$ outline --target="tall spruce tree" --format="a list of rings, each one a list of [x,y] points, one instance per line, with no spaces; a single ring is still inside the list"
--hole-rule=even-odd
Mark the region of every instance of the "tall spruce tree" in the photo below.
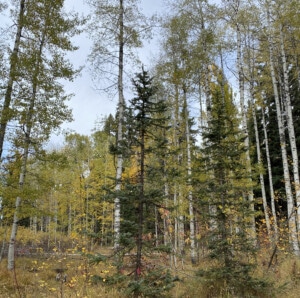
[[[248,182],[248,175],[246,169],[244,157],[245,148],[243,134],[240,128],[240,120],[237,116],[237,108],[234,106],[231,89],[225,79],[224,74],[220,71],[212,88],[212,94],[211,117],[208,123],[208,127],[203,131],[203,162],[206,166],[207,176],[205,185],[205,189],[207,196],[207,204],[215,206],[215,212],[208,215],[213,217],[214,226],[210,231],[208,240],[210,251],[210,257],[217,260],[216,267],[203,273],[213,280],[217,279],[223,281],[232,287],[233,293],[238,293],[248,280],[251,267],[250,263],[245,263],[245,257],[254,253],[253,240],[248,234],[251,229],[251,224],[248,219],[250,210],[249,207],[250,202],[243,200],[243,194],[246,189],[251,187]]]
[[[137,74],[133,82],[136,97],[129,101],[128,125],[132,132],[130,138],[132,169],[129,173],[127,181],[124,186],[124,191],[121,196],[124,201],[121,200],[122,212],[121,236],[124,232],[127,238],[120,236],[124,239],[131,249],[133,248],[135,252],[135,268],[134,272],[135,282],[131,283],[129,288],[135,295],[139,295],[143,293],[156,293],[165,291],[169,287],[153,287],[153,278],[161,278],[161,270],[158,268],[159,273],[155,276],[154,272],[149,272],[142,262],[144,254],[155,249],[155,208],[163,203],[163,183],[157,181],[161,181],[162,173],[161,157],[159,153],[166,145],[163,132],[167,127],[167,119],[166,115],[167,107],[165,101],[155,95],[157,90],[153,83],[153,77],[152,79],[143,68],[142,72]],[[143,278],[140,277],[143,272]]]

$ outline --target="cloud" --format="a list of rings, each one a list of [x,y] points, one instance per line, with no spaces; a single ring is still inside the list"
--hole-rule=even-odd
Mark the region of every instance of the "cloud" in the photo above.
[[[73,130],[81,134],[89,135],[95,127],[96,120],[108,114],[115,114],[117,101],[109,99],[104,93],[98,93],[93,85],[92,75],[89,71],[87,65],[87,58],[91,48],[92,41],[88,39],[87,35],[84,33],[79,36],[75,37],[73,41],[79,48],[76,52],[68,54],[68,57],[73,64],[77,67],[85,66],[80,77],[79,77],[73,82],[67,82],[65,85],[65,89],[67,93],[73,93],[74,97],[70,100],[69,105],[73,109],[74,122],[70,123],[65,123],[61,128],[68,130]],[[85,0],[79,1],[67,0],[65,3],[65,7],[66,11],[74,11],[86,15],[90,9]],[[150,15],[160,8],[162,0],[141,0],[141,6],[142,12],[147,15]],[[151,55],[153,58],[153,43],[146,43],[145,49],[139,50],[139,54],[143,63],[147,66],[150,65]]]

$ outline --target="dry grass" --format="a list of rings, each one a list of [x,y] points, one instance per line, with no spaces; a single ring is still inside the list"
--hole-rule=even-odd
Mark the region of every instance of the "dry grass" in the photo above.
[[[35,258],[21,257],[17,258],[15,271],[7,271],[5,259],[0,263],[0,297],[6,298],[11,297],[23,297],[30,298],[45,297],[49,298],[60,297],[82,297],[112,297],[117,298],[122,296],[116,289],[92,284],[90,279],[94,275],[100,275],[109,274],[110,270],[113,274],[113,268],[109,263],[105,264],[100,264],[96,266],[90,266],[85,258],[60,256],[52,256],[48,258]],[[57,271],[64,271],[67,276],[66,281],[56,280]]]
[[[16,271],[8,271],[6,268],[6,258],[0,264],[0,298],[21,298],[38,298],[42,297],[53,298],[61,297],[68,298],[78,297],[82,298],[86,297],[88,298],[99,297],[108,298],[112,297],[117,298],[125,297],[124,292],[115,285],[107,285],[104,276],[115,273],[115,269],[110,262],[102,263],[92,266],[88,263],[87,259],[79,254],[75,255],[63,255],[55,254],[51,255],[41,255],[33,257],[16,257]],[[294,298],[299,297],[300,287],[300,260],[283,251],[278,251],[277,256],[273,261],[272,266],[268,268],[271,255],[271,249],[262,249],[258,255],[258,267],[252,275],[260,279],[266,279],[273,285],[269,292],[255,297],[277,297]],[[200,261],[199,266],[192,266],[186,261],[183,267],[179,266],[176,270],[172,268],[172,274],[178,276],[178,281],[171,291],[169,297],[180,298],[202,298],[232,297],[224,284],[216,282],[208,286],[201,278],[195,276],[195,272],[200,269],[206,269],[212,266],[211,260],[204,258]],[[169,262],[165,256],[160,256],[155,255],[147,261],[153,265],[158,263],[168,268]],[[56,275],[59,270],[65,271],[67,275],[67,282],[56,281]],[[98,276],[103,276],[103,280],[96,284],[91,282],[93,275]],[[219,295],[214,295],[214,289],[222,288]],[[109,254],[111,251],[102,249],[100,253]],[[255,296],[249,295],[242,298]]]
[[[184,270],[177,271],[176,274],[180,276],[181,282],[175,284],[175,286],[172,290],[171,297],[178,298],[220,298],[218,297],[235,298],[257,297],[266,298],[270,297],[275,298],[298,298],[300,291],[300,259],[284,251],[278,251],[271,266],[269,266],[272,250],[261,250],[258,255],[258,265],[252,275],[256,278],[269,282],[270,287],[256,296],[250,294],[243,296],[233,297],[228,290],[225,285],[217,281],[209,286],[199,277],[195,277],[195,271],[201,269],[208,269],[211,265],[211,261],[207,259],[202,259],[198,267],[185,266]],[[214,293],[213,289],[220,289],[221,295],[211,295]]]

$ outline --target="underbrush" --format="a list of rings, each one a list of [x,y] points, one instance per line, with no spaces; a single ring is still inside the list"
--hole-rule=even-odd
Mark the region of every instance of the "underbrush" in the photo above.
[[[253,271],[248,280],[238,279],[238,278],[228,281],[220,278],[216,275],[212,274],[211,268],[216,268],[217,264],[213,261],[209,259],[203,259],[197,267],[186,266],[184,269],[176,272],[180,277],[181,282],[176,284],[172,292],[171,297],[184,298],[191,298],[195,297],[204,298],[256,298],[280,297],[291,298],[299,297],[300,287],[300,259],[288,253],[280,251],[276,254],[275,261],[269,264],[271,257],[268,252],[260,251],[257,257],[258,265]]]
[[[256,266],[251,271],[248,279],[243,278],[243,274],[237,276],[235,272],[230,272],[232,278],[228,280],[222,278],[219,272],[214,269],[219,267],[217,261],[210,259],[204,255],[200,257],[198,266],[190,264],[187,255],[182,262],[177,262],[177,268],[172,267],[167,253],[156,253],[143,257],[144,268],[139,280],[134,280],[134,253],[125,256],[123,267],[116,266],[112,253],[112,249],[94,246],[91,252],[87,243],[81,246],[75,237],[71,240],[61,237],[55,240],[48,240],[50,244],[48,253],[44,248],[46,244],[46,238],[42,233],[37,235],[33,244],[30,232],[19,232],[18,245],[20,250],[34,247],[33,253],[16,256],[16,263],[15,270],[7,271],[7,258],[3,258],[0,264],[0,298],[30,298],[45,297],[53,298],[72,297],[88,298],[101,297],[105,298],[138,297],[211,298],[228,297],[240,298],[255,297],[261,298],[274,297],[294,298],[299,297],[300,287],[300,259],[285,251],[278,249],[275,255],[269,247],[261,248],[257,253]],[[96,252],[105,257],[98,262],[92,264],[90,256],[95,256]]]
[[[103,274],[103,272],[113,271],[113,267],[108,264],[100,264],[97,266],[90,266],[85,258],[77,255],[72,257],[54,255],[50,257],[18,257],[16,260],[16,269],[12,271],[6,270],[6,259],[2,260],[0,267],[0,289],[1,287],[0,297],[24,297],[28,298],[35,297],[82,297],[113,297],[117,298],[123,296],[114,288],[94,286],[91,281],[93,275]]]

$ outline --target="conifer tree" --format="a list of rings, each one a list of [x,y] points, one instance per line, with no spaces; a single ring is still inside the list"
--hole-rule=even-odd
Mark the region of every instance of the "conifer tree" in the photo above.
[[[149,169],[154,166],[148,163],[149,157],[153,152],[155,148],[162,144],[154,130],[161,128],[164,128],[166,124],[166,116],[165,118],[166,106],[162,100],[154,97],[156,89],[152,82],[153,78],[150,78],[147,72],[144,70],[140,73],[139,73],[133,81],[134,88],[137,96],[131,100],[129,108],[133,110],[132,118],[135,135],[133,136],[134,140],[135,153],[138,157],[137,172],[136,183],[137,181],[136,197],[137,203],[137,216],[138,220],[137,225],[138,226],[136,242],[137,251],[135,276],[138,278],[141,271],[141,263],[143,243],[143,234],[151,231],[147,231],[146,228],[150,222],[146,210],[150,208],[150,209],[154,210],[155,203],[159,203],[158,198],[160,200],[161,190],[150,189],[149,186],[153,181],[153,168],[150,176]]]
[[[166,129],[167,121],[166,113],[167,107],[164,100],[156,95],[157,89],[147,71],[143,69],[141,73],[138,73],[133,81],[134,90],[136,95],[129,103],[127,117],[126,126],[130,127],[131,132],[128,139],[131,155],[130,159],[131,167],[124,174],[124,187],[120,193],[122,210],[121,211],[122,219],[120,243],[124,249],[135,252],[134,262],[135,266],[134,273],[135,281],[129,284],[129,290],[136,295],[144,293],[157,293],[166,291],[168,288],[167,284],[171,281],[161,272],[159,267],[153,272],[148,271],[145,267],[142,261],[144,255],[156,249],[155,228],[155,209],[163,204],[164,185],[161,181],[162,173],[161,156],[159,156],[166,144],[162,131]],[[166,287],[157,287],[153,286],[153,279],[161,278],[165,279]]]
[[[231,285],[237,291],[249,277],[251,267],[249,263],[244,263],[245,257],[254,253],[253,241],[247,231],[251,230],[251,224],[247,219],[251,210],[247,201],[243,200],[243,193],[247,188],[251,189],[251,185],[247,182],[248,175],[245,169],[245,163],[243,155],[245,151],[243,135],[240,129],[240,120],[237,116],[237,110],[233,103],[232,93],[231,89],[225,79],[224,74],[220,71],[217,78],[217,83],[213,83],[212,92],[211,118],[203,134],[204,139],[202,153],[206,171],[205,193],[207,194],[207,204],[215,205],[215,212],[208,215],[213,216],[214,226],[210,231],[209,241],[210,257],[218,261],[216,267],[204,273],[208,275],[208,279],[215,278],[222,280]]]

